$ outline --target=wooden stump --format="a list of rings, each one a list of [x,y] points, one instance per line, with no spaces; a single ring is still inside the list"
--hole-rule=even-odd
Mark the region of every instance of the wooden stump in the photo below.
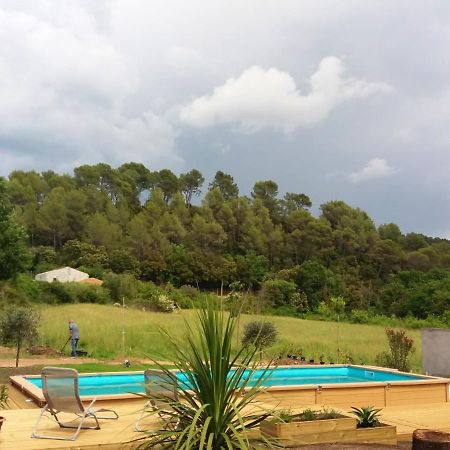
[[[418,429],[413,432],[413,437],[412,450],[450,450],[450,434],[448,433],[431,430],[423,429]]]

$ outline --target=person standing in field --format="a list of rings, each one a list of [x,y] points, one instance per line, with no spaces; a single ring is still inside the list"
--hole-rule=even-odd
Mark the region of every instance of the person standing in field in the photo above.
[[[74,321],[70,319],[69,324],[69,329],[71,345],[71,357],[74,358],[77,356],[77,348],[79,337],[79,332],[78,327]]]

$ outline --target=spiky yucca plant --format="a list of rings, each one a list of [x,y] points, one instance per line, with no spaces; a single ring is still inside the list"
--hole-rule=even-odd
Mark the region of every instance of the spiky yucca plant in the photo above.
[[[179,450],[228,450],[239,449],[244,450],[261,448],[262,442],[250,438],[247,432],[269,416],[271,412],[257,407],[254,400],[264,381],[270,374],[270,368],[257,368],[256,348],[241,348],[233,355],[232,348],[232,339],[237,319],[227,314],[218,306],[209,304],[197,312],[197,328],[186,322],[187,330],[185,338],[182,342],[175,341],[167,332],[162,331],[168,345],[172,347],[176,369],[182,372],[186,378],[177,378],[173,372],[158,364],[163,374],[165,388],[169,391],[174,387],[178,390],[180,399],[176,400],[163,393],[148,395],[155,401],[170,404],[170,411],[165,412],[165,423],[161,423],[161,430],[145,436],[140,448],[157,448]],[[264,442],[265,449],[271,443]]]

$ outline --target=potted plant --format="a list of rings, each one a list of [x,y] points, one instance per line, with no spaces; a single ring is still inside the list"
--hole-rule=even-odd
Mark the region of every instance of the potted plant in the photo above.
[[[273,417],[262,422],[260,428],[262,435],[270,438],[274,438],[279,444],[285,447],[294,447],[303,444],[328,443],[335,442],[339,440],[348,433],[353,433],[356,428],[356,419],[342,415],[338,412],[332,409],[323,408],[320,410],[313,410],[308,408],[297,414],[293,414],[290,410],[283,410],[275,413]]]
[[[0,385],[0,409],[4,409],[7,407],[8,399],[8,387],[5,385]],[[1,416],[0,416],[0,430],[5,418]]]
[[[366,443],[391,444],[397,444],[396,427],[384,424],[379,419],[381,409],[375,408],[372,406],[365,406],[360,408],[352,407],[350,413],[356,417],[357,421],[357,425],[356,434],[357,442]]]
[[[311,358],[309,361],[310,364],[314,364],[315,361],[314,358]]]
[[[303,348],[301,348],[300,351],[300,361],[305,362],[306,359],[304,355],[303,354]]]
[[[320,355],[319,359],[320,365],[324,365],[325,363],[324,359],[324,355],[322,355],[324,354]]]

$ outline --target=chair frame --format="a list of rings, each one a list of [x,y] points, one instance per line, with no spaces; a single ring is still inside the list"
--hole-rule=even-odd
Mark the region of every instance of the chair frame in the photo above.
[[[159,393],[168,392],[165,394],[161,394],[161,401],[168,400],[178,401],[178,393],[177,386],[173,383],[173,390],[164,387],[169,377],[164,371],[156,369],[146,369],[144,372],[144,382],[146,395],[150,397],[155,395],[155,393]],[[150,398],[143,407],[134,428],[136,432],[142,432],[161,431],[159,430],[150,430],[141,428],[140,423],[146,413],[156,412],[161,419],[166,422],[163,428],[165,430],[171,429],[176,430],[179,425],[180,421],[179,417],[175,422],[165,420],[167,416],[170,412],[160,408],[154,398]],[[151,388],[156,385],[157,389],[153,389]],[[168,401],[167,404],[170,408],[170,404]],[[172,387],[171,383],[168,387]],[[158,377],[160,381],[157,381]]]
[[[114,411],[110,409],[92,409],[96,400],[95,397],[87,407],[84,406],[79,395],[79,383],[78,372],[74,369],[54,367],[44,367],[41,374],[43,394],[47,404],[42,409],[37,421],[33,428],[31,437],[42,439],[69,440],[74,442],[82,429],[91,429],[96,430],[100,429],[99,419],[114,420],[118,419],[118,414]],[[55,405],[57,399],[53,398],[48,389],[48,383],[52,378],[67,379],[72,381],[73,395],[72,401],[69,408],[62,407],[58,409]],[[63,436],[38,434],[39,423],[46,412],[49,412],[61,428],[68,428],[75,429],[74,433],[68,437]],[[76,415],[79,420],[79,424],[77,425],[70,422],[63,422],[59,420],[58,413],[71,413]],[[86,418],[94,418],[96,426],[82,426]],[[97,416],[98,412],[107,412],[112,413],[112,416]]]

